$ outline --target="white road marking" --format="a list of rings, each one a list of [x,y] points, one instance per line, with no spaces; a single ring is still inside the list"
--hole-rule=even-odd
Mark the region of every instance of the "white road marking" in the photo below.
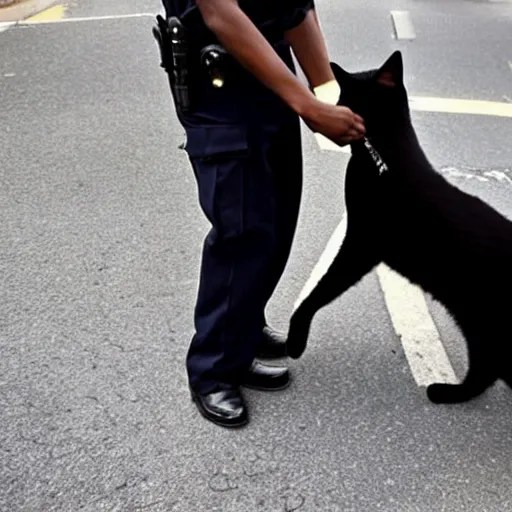
[[[430,314],[421,289],[399,275],[382,263],[376,270],[389,314],[395,331],[401,342],[413,376],[418,386],[426,386],[432,383],[459,383],[447,355],[433,320]],[[331,237],[294,305],[294,311],[311,292],[327,271],[343,242],[347,227],[347,217],[346,212]]]
[[[11,27],[11,26],[15,24],[15,22],[0,22],[0,33],[6,30]]]
[[[416,35],[414,27],[411,16],[409,11],[395,11],[391,11],[391,17],[395,35],[396,39],[401,40],[412,40],[416,39]]]
[[[342,219],[331,236],[325,248],[306,283],[300,293],[294,305],[294,309],[295,311],[302,302],[311,292],[319,281],[324,276],[342,244],[346,233],[347,221],[347,216],[343,215]]]
[[[413,376],[418,386],[427,386],[433,383],[451,383],[455,384],[459,382],[452,367],[426,303],[422,290],[386,266],[381,264],[376,269],[389,313],[395,330],[400,339]]]

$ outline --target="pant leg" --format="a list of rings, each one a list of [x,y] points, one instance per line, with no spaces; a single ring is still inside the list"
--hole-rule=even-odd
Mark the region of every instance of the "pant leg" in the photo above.
[[[300,121],[297,117],[285,123],[270,140],[270,146],[265,157],[273,177],[276,202],[276,247],[266,280],[266,286],[264,298],[264,308],[270,299],[280,280],[287,264],[296,230],[302,197],[303,175],[303,163]],[[262,324],[266,323],[263,309],[262,314]]]
[[[197,180],[200,205],[212,228],[204,240],[202,256],[200,280],[194,316],[195,332],[187,356],[187,368],[191,389],[205,393],[220,387],[224,383],[237,383],[252,362],[261,334],[260,316],[265,300],[265,284],[276,243],[276,215],[273,176],[265,164],[259,144],[249,144],[247,128],[241,125],[213,125],[187,128],[187,150]]]

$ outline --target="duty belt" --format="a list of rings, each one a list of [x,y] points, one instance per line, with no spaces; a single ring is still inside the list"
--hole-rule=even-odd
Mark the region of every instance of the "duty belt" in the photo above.
[[[171,89],[178,112],[187,113],[192,109],[195,74],[206,71],[212,86],[216,88],[223,87],[230,74],[237,75],[236,70],[243,71],[241,67],[217,41],[214,35],[201,27],[187,28],[176,16],[165,19],[160,15],[156,15],[157,25],[153,27],[153,34],[160,48],[161,60],[161,65],[168,74]],[[280,40],[283,36],[275,30],[264,28],[261,33],[271,42]]]

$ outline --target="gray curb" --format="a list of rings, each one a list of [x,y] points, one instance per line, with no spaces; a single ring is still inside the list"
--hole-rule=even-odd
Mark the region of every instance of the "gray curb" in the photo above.
[[[0,8],[0,22],[16,22],[36,14],[50,7],[58,2],[58,0],[27,0],[9,7]]]

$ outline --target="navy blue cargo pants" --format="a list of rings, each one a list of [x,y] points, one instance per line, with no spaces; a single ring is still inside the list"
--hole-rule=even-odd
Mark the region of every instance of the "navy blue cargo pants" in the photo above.
[[[186,149],[196,179],[200,206],[212,226],[203,243],[199,285],[194,317],[195,331],[187,356],[187,369],[191,389],[202,394],[221,388],[226,384],[238,385],[254,359],[265,322],[265,308],[281,277],[289,256],[298,218],[302,187],[302,153],[299,117],[255,79],[241,70],[239,74],[228,76],[225,88],[215,90],[204,81],[194,113],[180,116],[187,138]],[[277,51],[294,71],[289,47],[282,43]]]

